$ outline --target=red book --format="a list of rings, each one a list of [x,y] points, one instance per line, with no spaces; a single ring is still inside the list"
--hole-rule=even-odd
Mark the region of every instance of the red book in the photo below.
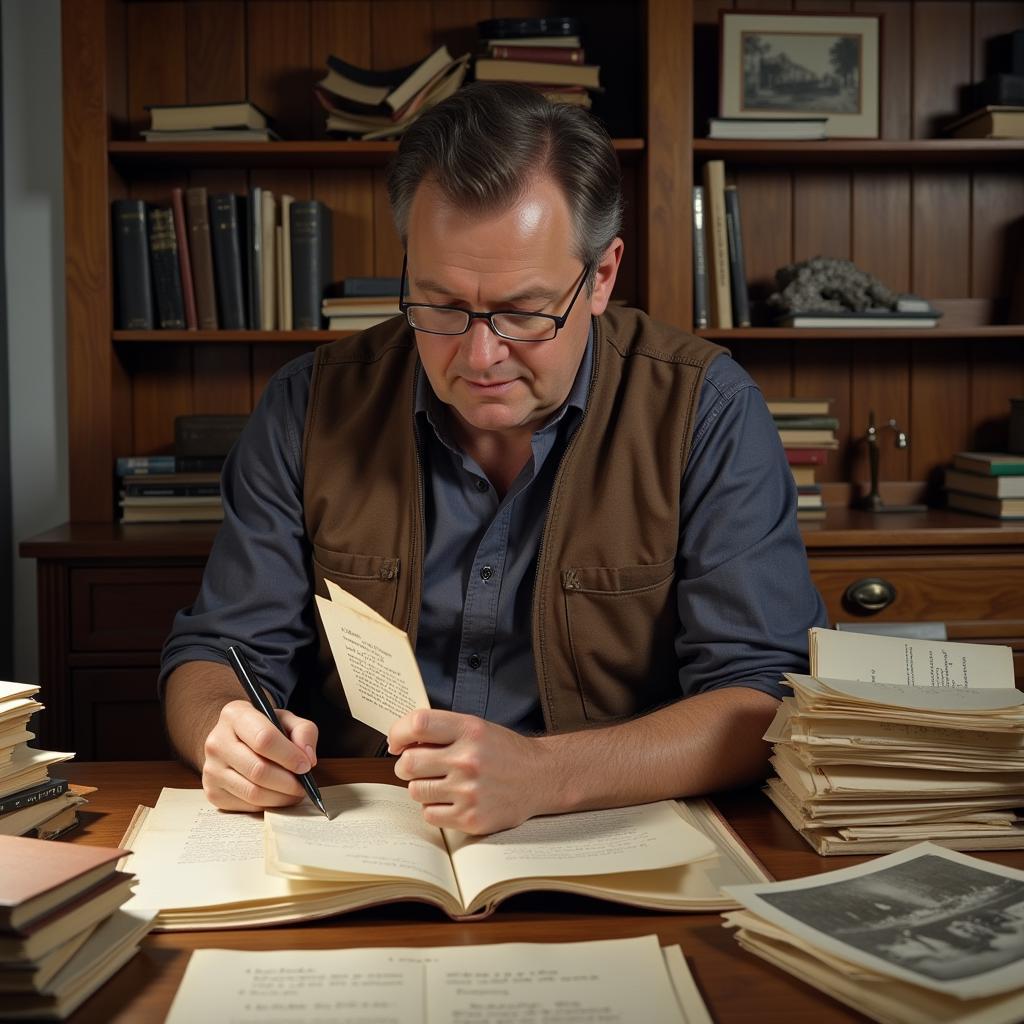
[[[547,63],[584,64],[584,50],[579,48],[517,46],[491,45],[489,52],[493,59],[523,60]]]
[[[198,321],[196,301],[189,249],[189,236],[186,226],[183,189],[177,186],[171,190],[172,210],[175,234],[177,238],[179,262],[184,301],[186,329],[198,329]]]
[[[827,461],[828,449],[815,449],[811,448],[797,449],[791,449],[787,448],[785,451],[787,462],[791,465],[825,465]]]

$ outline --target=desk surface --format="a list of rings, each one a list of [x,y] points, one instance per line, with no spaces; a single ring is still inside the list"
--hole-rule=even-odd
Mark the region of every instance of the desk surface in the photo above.
[[[372,908],[303,926],[148,935],[139,954],[77,1011],[71,1021],[146,1024],[163,1021],[192,950],[200,948],[282,949],[482,944],[515,941],[576,941],[657,933],[663,945],[679,943],[714,1019],[721,1024],[756,1020],[760,1024],[846,1024],[865,1019],[741,950],[717,914],[670,914],[641,911],[565,894],[533,893],[508,899],[489,920],[470,923],[452,922],[436,908],[411,902]],[[198,778],[179,764],[160,762],[81,763],[59,766],[72,781],[99,787],[81,814],[82,825],[69,836],[73,842],[117,846],[137,804],[153,805],[162,787],[197,787]],[[847,866],[865,858],[820,858],[811,851],[758,791],[745,791],[716,798],[717,805],[775,878],[786,879]],[[315,771],[320,785],[360,781],[395,782],[389,761],[370,759],[322,761]],[[988,859],[1024,868],[1024,852],[988,855]]]

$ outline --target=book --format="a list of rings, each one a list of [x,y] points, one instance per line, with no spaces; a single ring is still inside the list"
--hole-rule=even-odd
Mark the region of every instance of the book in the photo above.
[[[801,428],[791,428],[780,427],[778,431],[781,440],[784,446],[795,445],[801,445],[815,447],[824,447],[836,444],[835,432],[833,429]]]
[[[952,509],[969,512],[999,519],[1024,519],[1024,497],[1009,498],[989,497],[973,494],[960,493],[956,491],[947,491],[947,506]]]
[[[262,211],[260,220],[262,235],[260,250],[260,329],[271,331],[277,328],[277,267],[276,244],[277,202],[274,193],[268,189],[263,189],[261,193]]]
[[[707,244],[705,224],[705,209],[704,190],[702,185],[694,185],[693,189],[692,210],[692,234],[694,289],[693,307],[694,311],[694,326],[698,329],[710,327],[707,262]]]
[[[349,277],[340,282],[341,297],[398,297],[401,282],[399,277],[379,276],[375,277]]]
[[[988,105],[946,125],[945,130],[954,137],[963,138],[995,138],[1018,139],[1024,138],[1024,106],[996,105]]]
[[[69,785],[67,780],[54,778],[36,785],[28,787],[24,790],[13,793],[0,800],[0,815],[4,815],[39,802],[50,800],[65,793]],[[23,703],[29,704],[28,716],[43,707],[37,702],[28,700]]]
[[[284,330],[293,330],[292,262],[291,257],[291,208],[295,197],[287,193],[280,196],[280,233],[279,247],[280,257],[279,266],[280,288],[279,314],[280,328]]]
[[[217,193],[209,197],[211,240],[215,274],[216,294],[220,325],[225,330],[240,330],[247,328],[247,305],[245,287],[246,274],[243,270],[244,228],[239,213],[238,196],[228,193]]]
[[[223,520],[223,507],[219,504],[208,506],[142,507],[133,507],[123,508],[121,522],[131,523],[158,522],[162,523],[185,522],[218,522]]]
[[[173,218],[170,208],[149,207],[148,211],[150,259],[158,324],[162,329],[186,329],[185,309],[178,252],[178,247]]]
[[[945,473],[945,485],[948,490],[994,498],[1024,499],[1024,475],[1012,476],[1007,475],[993,476],[953,469],[947,469]]]
[[[333,331],[362,331],[382,323],[391,318],[395,314],[370,314],[363,316],[331,316],[328,320],[328,330]]]
[[[715,328],[733,328],[728,241],[725,200],[725,163],[719,159],[705,162],[703,173],[704,196],[706,208],[707,262],[708,271],[711,326]]]
[[[791,466],[802,465],[827,465],[829,448],[821,447],[811,447],[799,449],[791,446],[786,446],[785,453],[787,461]]]
[[[798,490],[797,505],[798,510],[819,509],[824,507],[824,503],[820,493],[800,493]]]
[[[291,243],[293,319],[295,329],[319,330],[322,326],[321,302],[332,277],[332,249],[331,210],[318,200],[297,200],[291,204]]]
[[[175,458],[224,458],[238,439],[248,420],[247,414],[192,414],[174,417],[174,438]]]
[[[173,218],[184,304],[186,329],[193,330],[198,328],[198,320],[194,286],[188,240],[189,236],[186,224],[183,189],[179,187],[171,188],[171,209]]]
[[[776,418],[794,416],[826,416],[830,413],[833,399],[814,399],[788,398],[786,399],[771,399],[766,402],[769,412]]]
[[[141,474],[122,477],[122,493],[126,496],[163,496],[178,495],[215,496],[220,494],[220,478],[218,473],[173,474]]]
[[[729,118],[719,117],[709,119],[708,138],[715,139],[819,140],[827,138],[827,117],[787,118]]]
[[[506,41],[500,44],[491,43],[488,47],[488,56],[493,59],[505,59],[549,63],[557,63],[583,65],[585,61],[585,54],[582,47],[509,45]]]
[[[836,329],[880,329],[905,328],[910,329],[933,328],[938,325],[940,314],[902,313],[892,310],[867,310],[856,312],[835,312],[821,311],[786,315],[777,319],[776,326],[791,328]]]
[[[1024,475],[1024,455],[1018,455],[1007,453],[977,452],[964,451],[955,454],[953,460],[954,468],[962,471],[995,476],[1015,476]]]
[[[165,105],[148,105],[145,109],[149,112],[151,129],[162,131],[195,130],[245,127],[256,130],[268,128],[268,118],[260,108],[247,101],[238,102]]]
[[[747,327],[751,324],[743,249],[739,193],[735,185],[725,185],[725,208],[729,263],[729,271],[732,317],[734,326]]]
[[[241,129],[215,129],[188,131],[161,131],[145,130],[141,132],[146,142],[165,143],[183,143],[206,142],[213,144],[267,142],[279,139],[276,133],[268,129],[258,130],[239,128]]]
[[[773,414],[773,420],[777,428],[793,430],[820,430],[824,429],[833,431],[839,428],[838,418],[826,415],[796,414],[787,415]]]
[[[816,469],[814,465],[790,465],[790,469],[795,483],[798,487],[812,485],[816,483]]]
[[[741,947],[874,1020],[903,1024],[974,1022],[978,1024],[1014,1024],[1024,1018],[1024,976],[1020,970],[1019,917],[1016,910],[1024,899],[1024,872],[959,854],[927,842],[870,862],[786,882],[727,888],[744,909],[724,915]]]
[[[537,48],[568,49],[582,49],[581,37],[577,34],[570,35],[555,35],[547,36],[543,35],[500,38],[483,38],[483,45],[489,49],[497,46],[532,49]]]
[[[367,948],[260,951],[204,949],[192,953],[165,1024],[194,1024],[197,1020],[235,1020],[242,1004],[249,1024],[280,1019],[273,1004],[286,1003],[290,1022],[322,1020],[326,993],[345,993],[345,1009],[359,999],[360,1009],[346,1021],[417,1023],[466,1021],[634,1022],[640,1024],[709,1024],[711,1020],[679,946],[661,948],[656,934],[637,937],[557,943],[524,942],[421,948]],[[338,1021],[343,1004],[330,1002]],[[372,1015],[361,1008],[372,1000]]]
[[[247,198],[247,277],[248,313],[247,318],[250,328],[256,330],[261,329],[263,304],[262,291],[263,260],[262,253],[263,238],[262,219],[263,212],[262,187],[252,186]]]
[[[395,296],[388,298],[374,299],[357,297],[351,298],[328,297],[323,300],[321,306],[321,311],[324,316],[368,316],[377,315],[390,316],[400,314],[399,299]]]
[[[218,328],[218,320],[211,239],[208,196],[205,187],[190,187],[185,191],[189,249],[193,272],[198,328],[205,330],[214,330]]]
[[[155,325],[145,202],[139,199],[117,199],[111,203],[117,317],[116,323],[119,330],[153,330]]]
[[[577,46],[582,23],[577,17],[560,15],[548,16],[521,16],[488,18],[477,23],[478,34],[490,42],[514,45],[540,45]]]
[[[552,85],[578,85],[593,89],[599,88],[599,65],[557,64],[551,62],[503,59],[477,58],[474,67],[475,81],[490,81],[542,83]]]
[[[731,905],[721,894],[722,884],[764,879],[762,870],[706,801],[695,799],[540,818],[489,837],[474,837],[426,825],[420,808],[401,785],[355,784],[322,788],[331,820],[310,816],[311,804],[258,817],[212,814],[202,790],[163,790],[154,808],[140,808],[124,839],[140,882],[129,907],[157,910],[156,930],[186,930],[257,926],[319,918],[393,900],[424,901],[455,917],[484,916],[513,893],[548,889],[577,893],[648,909],[701,912]],[[183,849],[200,842],[210,855],[202,859],[181,857]]]
[[[131,456],[120,456],[116,458],[115,469],[118,476],[158,474],[164,475],[179,472],[219,472],[224,462],[224,456],[177,456],[165,455]]]
[[[176,494],[144,495],[125,495],[120,498],[119,503],[124,509],[157,509],[161,508],[170,509],[178,509],[183,507],[193,509],[218,508],[221,504],[221,497],[219,493],[212,495],[180,495]]]

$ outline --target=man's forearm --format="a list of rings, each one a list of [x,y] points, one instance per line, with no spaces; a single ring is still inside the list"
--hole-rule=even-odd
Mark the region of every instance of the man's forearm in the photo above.
[[[232,669],[218,662],[194,661],[179,665],[167,678],[164,700],[165,721],[170,739],[179,757],[197,771],[202,771],[204,760],[204,746],[206,739],[216,724],[224,704],[245,697]]]
[[[621,725],[538,738],[544,756],[536,760],[537,782],[553,805],[538,813],[554,813],[632,804],[699,794],[756,781],[765,776],[770,748],[762,739],[779,703],[769,695],[744,687],[733,687],[692,697]]]

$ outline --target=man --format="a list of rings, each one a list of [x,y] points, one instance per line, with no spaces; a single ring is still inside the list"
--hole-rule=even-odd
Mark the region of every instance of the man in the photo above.
[[[806,669],[806,628],[825,621],[795,521],[795,490],[771,417],[750,378],[721,349],[627,309],[607,309],[623,251],[618,163],[605,130],[581,110],[549,104],[528,88],[470,86],[422,116],[406,134],[389,174],[389,197],[407,256],[402,279],[405,321],[394,320],[288,364],[272,381],[223,471],[225,515],[195,607],[180,613],[165,649],[161,674],[169,733],[181,755],[201,772],[209,800],[224,809],[247,810],[295,803],[304,795],[293,773],[308,770],[320,753],[383,754],[382,738],[350,718],[311,599],[330,577],[410,633],[432,705],[395,724],[385,744],[428,822],[481,834],[511,827],[534,815],[684,796],[755,780],[765,771],[767,749],[761,738],[776,708],[782,672]],[[232,641],[245,646],[279,711],[287,740],[245,702],[222,653]]]

